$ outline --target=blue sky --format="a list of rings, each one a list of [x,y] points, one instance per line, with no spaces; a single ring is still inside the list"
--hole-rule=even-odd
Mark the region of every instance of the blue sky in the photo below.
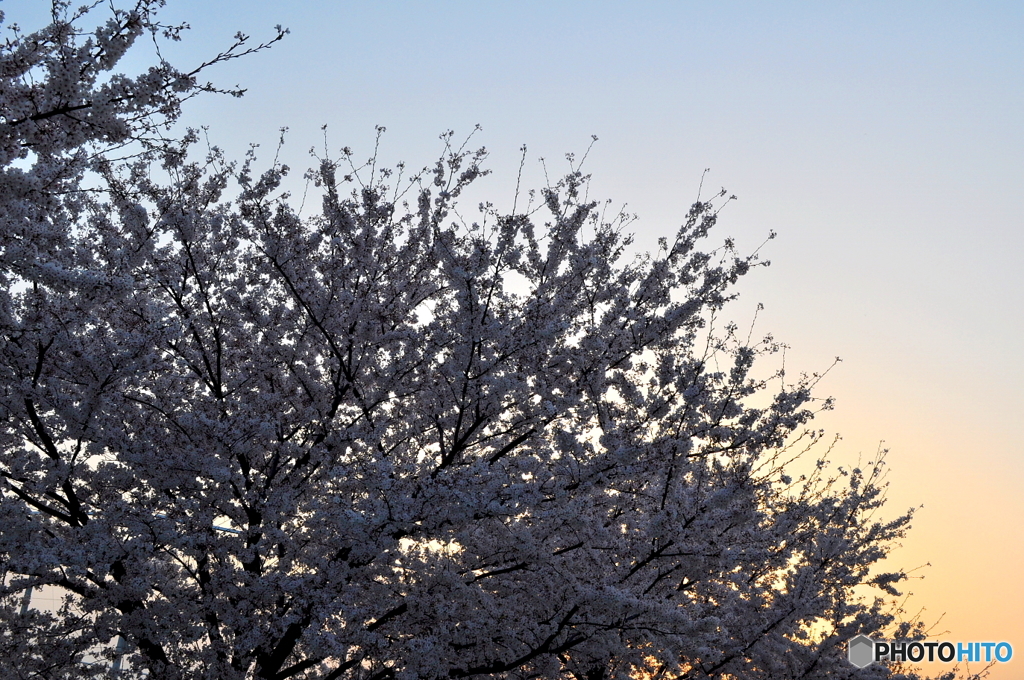
[[[320,126],[327,123],[330,147],[352,146],[360,157],[372,152],[374,125],[386,125],[382,157],[418,166],[428,164],[442,149],[436,135],[450,128],[465,136],[479,123],[494,174],[482,181],[482,192],[499,205],[512,199],[521,144],[529,146],[526,184],[541,185],[540,155],[554,173],[565,169],[563,153],[584,151],[592,134],[600,137],[584,168],[593,173],[593,194],[628,203],[641,249],[672,233],[695,197],[704,167],[711,187],[725,186],[740,197],[723,212],[717,239],[734,235],[741,250],[753,250],[772,229],[780,235],[762,251],[774,264],[747,277],[733,315],[748,323],[757,302],[766,304],[757,324],[791,345],[787,368],[823,371],[837,354],[845,359],[821,385],[838,403],[819,425],[845,435],[836,462],[872,455],[882,439],[890,450],[891,514],[925,504],[895,560],[908,568],[930,561],[908,607],[941,622],[949,640],[1009,640],[1024,654],[1024,592],[1016,575],[1024,573],[1024,447],[1019,429],[1024,409],[1024,314],[1024,2],[371,2],[184,0],[169,3],[166,18],[187,20],[195,29],[165,54],[182,67],[197,63],[228,43],[235,30],[266,38],[278,22],[292,31],[276,48],[210,73],[216,82],[250,88],[245,99],[205,98],[189,107],[185,123],[209,126],[210,139],[238,158],[250,142],[260,143],[269,157],[281,126],[290,127],[284,159],[299,169],[308,163],[307,148],[322,145]],[[0,8],[27,29],[42,24],[48,2],[7,0]],[[1012,677],[1006,667],[993,673],[993,680]]]

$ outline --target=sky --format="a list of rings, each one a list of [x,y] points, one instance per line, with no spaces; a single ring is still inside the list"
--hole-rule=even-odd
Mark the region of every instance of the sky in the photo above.
[[[308,148],[326,143],[333,152],[350,145],[361,158],[372,153],[376,125],[385,126],[381,158],[423,167],[441,153],[439,134],[451,128],[459,139],[482,126],[471,142],[491,151],[480,190],[499,206],[511,204],[522,144],[528,147],[524,185],[542,187],[541,156],[555,175],[567,170],[564,153],[584,153],[593,134],[599,137],[583,168],[593,175],[591,194],[627,204],[641,251],[676,232],[708,168],[704,189],[723,186],[738,196],[721,214],[716,238],[734,237],[741,252],[755,250],[773,230],[779,235],[760,251],[773,264],[747,275],[730,315],[746,324],[763,302],[756,327],[787,343],[786,370],[820,372],[842,357],[818,388],[837,403],[815,423],[844,437],[832,459],[842,465],[888,448],[890,517],[919,506],[913,528],[890,562],[914,572],[906,608],[933,623],[942,640],[1011,642],[1019,658],[992,671],[992,680],[1021,677],[1024,658],[1024,450],[1024,359],[1022,354],[1024,283],[1024,3],[1016,2],[497,2],[432,2],[171,0],[164,14],[166,21],[187,20],[194,30],[163,52],[176,66],[191,67],[218,52],[239,29],[257,41],[272,37],[275,23],[290,28],[290,35],[272,50],[224,65],[209,75],[218,85],[247,87],[245,98],[209,97],[191,102],[184,123],[208,126],[209,139],[237,158],[254,142],[269,162],[282,126],[290,128],[280,157],[299,171],[309,165]],[[26,29],[43,25],[47,2],[7,0],[0,8]]]

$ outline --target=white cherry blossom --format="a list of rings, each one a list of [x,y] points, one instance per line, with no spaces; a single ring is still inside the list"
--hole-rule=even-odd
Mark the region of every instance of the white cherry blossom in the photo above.
[[[483,153],[454,148],[412,181],[379,172],[371,179],[325,158],[310,175],[323,192],[322,209],[303,218],[278,193],[286,168],[225,164],[215,150],[206,162],[187,161],[189,143],[164,139],[184,99],[215,88],[163,63],[135,78],[112,74],[120,56],[149,31],[173,39],[180,29],[156,23],[157,2],[142,0],[88,35],[79,30],[83,17],[57,2],[52,26],[9,39],[0,53],[0,437],[0,557],[3,573],[0,669],[4,677],[81,678],[106,674],[119,638],[121,676],[184,679],[638,678],[910,678],[881,665],[858,671],[845,659],[847,639],[897,626],[887,600],[906,576],[872,569],[908,528],[910,516],[880,519],[882,462],[831,478],[824,463],[806,477],[788,470],[786,462],[819,433],[804,430],[821,402],[812,397],[813,375],[793,383],[755,379],[755,360],[778,347],[710,323],[733,296],[733,284],[758,262],[727,246],[707,249],[724,194],[694,204],[659,252],[630,260],[623,217],[604,222],[598,206],[582,198],[583,175],[575,169],[525,209],[505,215],[487,207],[479,223],[461,224],[452,211],[463,190],[482,174]],[[20,608],[29,588],[57,587],[68,596],[60,611]],[[113,161],[112,148],[128,144],[137,158]],[[253,50],[239,43],[206,65]],[[904,623],[900,635],[921,635],[920,628]]]

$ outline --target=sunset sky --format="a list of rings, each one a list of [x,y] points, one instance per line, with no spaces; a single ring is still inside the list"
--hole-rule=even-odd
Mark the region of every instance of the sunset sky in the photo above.
[[[942,640],[1011,642],[1017,658],[992,673],[992,680],[1024,677],[1024,366],[1024,8],[1022,2],[434,2],[171,0],[164,20],[187,20],[194,29],[164,53],[184,69],[214,55],[240,30],[263,40],[279,22],[292,33],[271,51],[228,64],[209,75],[218,85],[248,87],[245,98],[207,97],[190,103],[184,123],[209,126],[208,137],[237,159],[254,142],[269,163],[281,126],[290,127],[282,158],[302,174],[310,145],[323,146],[324,123],[331,151],[350,145],[360,158],[372,153],[375,125],[387,126],[381,157],[426,166],[442,151],[437,134],[452,128],[460,138],[482,125],[473,142],[492,151],[480,191],[500,207],[512,203],[521,144],[528,145],[525,185],[542,185],[541,155],[555,175],[567,169],[564,153],[585,151],[593,134],[600,137],[583,168],[593,174],[592,195],[629,204],[639,250],[675,233],[708,167],[705,189],[723,186],[740,197],[723,211],[714,242],[733,235],[742,253],[754,250],[773,229],[779,236],[760,252],[773,263],[748,275],[728,316],[745,325],[762,302],[757,328],[789,344],[787,371],[824,371],[838,355],[843,361],[820,383],[821,396],[835,396],[836,408],[815,422],[844,437],[831,459],[844,465],[888,447],[890,516],[921,505],[910,534],[890,561],[925,578],[910,582],[907,609],[938,625]],[[0,8],[26,30],[44,25],[48,2],[7,0]],[[151,52],[142,49],[125,70],[141,67]]]

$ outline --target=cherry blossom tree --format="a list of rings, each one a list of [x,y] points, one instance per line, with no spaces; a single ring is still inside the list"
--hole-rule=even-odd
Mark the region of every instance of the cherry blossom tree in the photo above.
[[[832,473],[823,461],[803,476],[787,471],[792,458],[821,437],[807,423],[827,402],[812,397],[815,377],[759,376],[755,360],[779,347],[715,322],[757,257],[707,245],[726,194],[695,202],[656,253],[631,259],[625,219],[586,199],[579,167],[506,213],[485,205],[477,222],[463,222],[454,211],[461,194],[483,175],[483,154],[450,143],[437,164],[409,178],[351,160],[322,158],[308,176],[323,196],[317,215],[301,217],[280,189],[286,166],[257,173],[253,156],[235,166],[215,150],[196,161],[167,132],[186,98],[215,88],[163,62],[137,78],[109,74],[133,41],[148,34],[175,40],[181,29],[156,22],[158,3],[141,1],[88,36],[77,30],[83,15],[58,2],[49,28],[7,40],[0,58],[2,168],[0,179],[0,419],[0,558],[5,577],[0,597],[0,669],[5,677],[78,678],[104,675],[116,656],[122,677],[231,679],[548,677],[553,678],[909,678],[883,665],[857,670],[845,660],[847,639],[896,625],[903,637],[922,633],[885,603],[905,575],[874,569],[909,526],[910,515],[882,520],[882,461]],[[56,612],[19,606],[26,588],[59,588],[66,600]],[[202,66],[252,51],[240,35],[237,44]]]

